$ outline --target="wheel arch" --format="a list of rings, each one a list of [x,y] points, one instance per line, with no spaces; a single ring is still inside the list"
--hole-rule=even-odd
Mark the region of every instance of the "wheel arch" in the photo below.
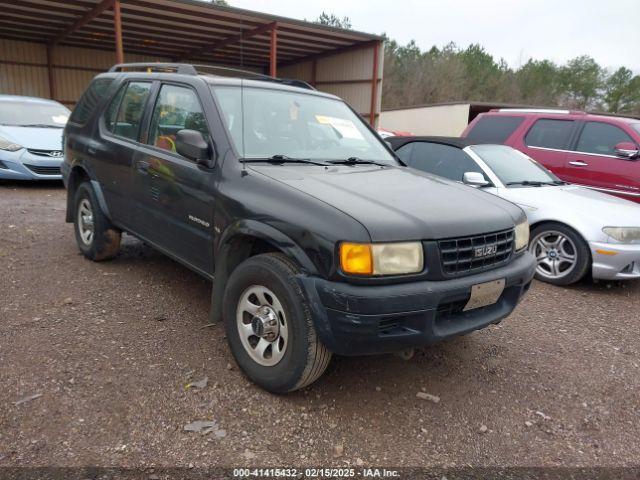
[[[70,171],[67,182],[67,195],[66,216],[65,220],[68,224],[73,222],[73,203],[76,191],[79,185],[84,182],[90,182],[95,193],[99,204],[106,217],[111,221],[111,218],[104,195],[102,188],[99,182],[93,178],[93,177],[85,167],[81,165],[74,165]]]
[[[279,230],[272,226],[256,220],[239,220],[226,228],[219,239],[214,257],[215,263],[212,296],[211,321],[221,319],[222,315],[222,300],[227,281],[234,269],[245,260],[258,254],[272,252],[279,252],[297,263],[303,272],[309,274],[318,274],[317,268],[302,248],[291,238]]]

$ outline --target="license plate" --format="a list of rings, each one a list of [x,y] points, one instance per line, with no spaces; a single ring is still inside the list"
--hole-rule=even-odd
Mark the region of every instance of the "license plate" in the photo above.
[[[505,279],[498,280],[474,285],[473,284],[471,291],[471,295],[463,311],[467,311],[491,305],[496,303],[502,294],[505,286]]]

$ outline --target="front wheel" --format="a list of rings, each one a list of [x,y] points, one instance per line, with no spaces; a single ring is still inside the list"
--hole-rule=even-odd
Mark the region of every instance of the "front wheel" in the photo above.
[[[588,246],[581,236],[575,231],[569,227],[558,223],[545,223],[533,229],[529,249],[537,260],[536,279],[557,285],[569,285],[582,279],[590,268],[591,258]]]
[[[232,272],[225,290],[223,305],[226,331],[231,350],[240,368],[254,383],[273,393],[285,393],[305,387],[320,377],[328,365],[332,355],[319,340],[313,324],[308,303],[296,279],[299,269],[297,265],[282,254],[270,253],[252,257],[242,263]]]

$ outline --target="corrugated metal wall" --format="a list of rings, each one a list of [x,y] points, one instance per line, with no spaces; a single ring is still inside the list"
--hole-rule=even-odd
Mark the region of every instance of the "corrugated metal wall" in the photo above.
[[[278,68],[278,75],[283,77],[300,79],[316,85],[319,90],[334,94],[344,99],[359,113],[368,118],[371,108],[371,94],[374,54],[374,46],[358,49],[316,59],[315,74],[315,80],[313,76],[313,62],[309,61]],[[377,104],[375,110],[377,116],[380,112],[381,103],[384,49],[379,47],[377,94]]]
[[[368,119],[371,102],[371,82],[373,71],[373,47],[368,47],[316,59],[316,79],[313,78],[313,61],[278,68],[278,76],[301,79],[315,84],[319,90],[328,92],[344,98],[356,111]],[[0,39],[0,93],[38,96],[49,98],[49,87],[46,44]],[[77,100],[93,77],[100,72],[108,69],[115,61],[115,52],[62,46],[53,49],[52,60],[56,99],[70,106]],[[376,115],[380,112],[380,100],[382,89],[382,76],[383,52],[381,47],[379,51]],[[125,54],[125,60],[129,62],[142,62],[169,61],[167,58],[129,54]]]
[[[4,39],[0,39],[0,93],[9,94],[30,95],[49,98],[49,83],[47,65],[47,50],[44,44]],[[90,81],[95,75],[108,69],[115,61],[115,52],[62,46],[53,49],[52,60],[56,99],[71,106],[80,96]],[[126,54],[126,61],[133,62],[144,62],[167,61],[167,58],[130,54]]]

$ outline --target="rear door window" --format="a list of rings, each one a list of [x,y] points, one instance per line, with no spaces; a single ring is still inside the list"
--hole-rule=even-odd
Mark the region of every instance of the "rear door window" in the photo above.
[[[545,119],[538,119],[525,135],[525,145],[532,147],[538,147],[563,150],[568,148],[571,135],[572,134],[575,122],[571,120]]]
[[[600,122],[587,122],[582,131],[576,147],[577,152],[581,152],[615,156],[615,145],[622,142],[630,142],[635,143],[630,136],[626,134],[623,130],[611,124]]]
[[[118,94],[113,100],[109,107],[105,121],[111,132],[116,135],[133,140],[138,140],[142,117],[149,95],[151,86],[151,82],[130,82],[125,88],[122,95]],[[112,116],[118,103],[117,114],[115,119],[109,117],[110,113]]]
[[[465,137],[469,139],[480,142],[504,143],[510,136],[521,124],[524,120],[524,117],[518,116],[499,116],[482,116]]]
[[[75,108],[71,116],[69,121],[78,124],[82,125],[86,123],[91,115],[95,110],[99,102],[105,95],[113,80],[112,78],[100,78],[93,81],[82,96]]]
[[[398,155],[404,160],[402,150],[408,147],[411,147],[410,157],[406,162],[409,166],[420,170],[456,181],[462,181],[465,172],[476,172],[484,174],[482,170],[474,160],[465,152],[458,148],[446,145],[426,142],[412,142],[398,150]]]

